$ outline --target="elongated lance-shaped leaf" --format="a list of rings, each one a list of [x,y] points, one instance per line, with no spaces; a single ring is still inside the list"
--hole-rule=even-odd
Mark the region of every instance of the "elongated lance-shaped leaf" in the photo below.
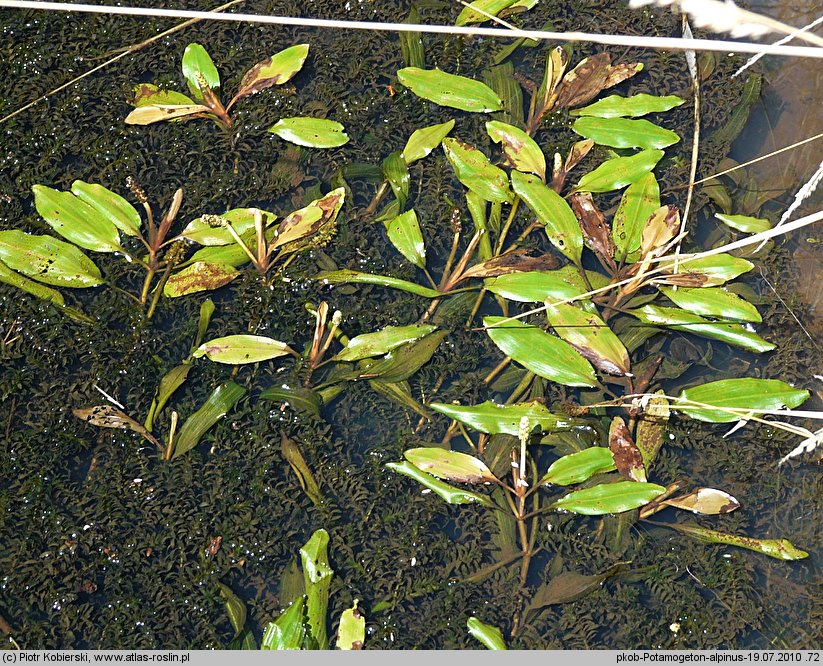
[[[571,115],[586,116],[594,116],[604,118],[629,117],[638,117],[650,113],[667,111],[683,104],[685,100],[674,95],[664,96],[654,96],[643,93],[628,97],[624,97],[617,95],[612,95],[599,100],[588,106],[570,111]]]
[[[672,131],[661,127],[643,119],[609,118],[582,117],[575,121],[572,126],[572,130],[584,137],[594,140],[597,144],[619,148],[638,148],[645,149],[664,148],[680,141],[679,135]]]
[[[392,189],[398,202],[400,212],[405,209],[410,189],[410,176],[407,163],[403,159],[401,152],[395,151],[387,156],[383,161],[382,168],[385,177]]]
[[[109,219],[70,192],[63,192],[41,185],[34,185],[32,189],[34,193],[36,210],[53,229],[67,240],[85,249],[100,252],[122,252],[118,231]]]
[[[35,236],[16,230],[0,231],[0,259],[6,266],[40,282],[51,285],[78,288],[92,287],[101,284],[103,280],[99,270],[92,261],[75,246],[50,236]]]
[[[502,10],[506,9],[517,2],[519,0],[475,0],[469,5],[464,6],[457,18],[455,24],[457,26],[463,26],[472,23],[481,23],[490,20],[489,15],[496,17]],[[483,11],[475,11],[474,7]]]
[[[98,184],[90,184],[76,179],[72,184],[71,190],[74,195],[88,204],[106,218],[120,230],[127,235],[135,237],[140,234],[141,220],[139,213],[128,201],[118,194]]]
[[[158,86],[147,83],[142,83],[132,87],[130,103],[137,107],[156,105],[196,105],[195,101],[189,97],[176,91],[170,90],[162,90]]]
[[[411,209],[386,222],[385,224],[389,238],[396,249],[410,262],[421,269],[425,268],[426,262],[426,247],[415,210]]]
[[[287,437],[285,433],[281,433],[281,450],[285,459],[296,475],[302,489],[315,506],[321,506],[323,497],[318,484],[302,453],[299,444],[295,441]]]
[[[484,645],[488,650],[506,650],[507,648],[504,638],[500,629],[491,625],[484,623],[474,616],[467,619],[467,627],[470,634]]]
[[[283,403],[287,405],[297,412],[307,414],[311,414],[319,418],[321,409],[323,405],[323,401],[320,395],[314,391],[310,389],[299,387],[294,387],[284,384],[277,384],[261,391],[259,397],[277,402]]]
[[[272,247],[281,248],[285,251],[299,251],[314,243],[322,245],[326,242],[333,232],[337,217],[344,202],[345,192],[344,187],[339,187],[301,209],[288,215],[277,228],[275,240]]]
[[[589,287],[583,281],[579,273],[575,267],[568,265],[560,269],[549,271],[526,271],[506,274],[484,280],[484,288],[507,299],[522,302],[542,302],[546,300],[562,300],[574,298],[588,291]],[[587,271],[587,275],[592,288],[598,289],[608,283],[608,278],[599,272]]]
[[[742,232],[749,233],[757,233],[765,231],[772,227],[772,223],[767,219],[741,215],[728,215],[721,213],[716,213],[715,217],[723,222],[728,226]]]
[[[410,410],[416,413],[425,419],[430,420],[432,416],[431,412],[416,400],[414,398],[411,393],[411,388],[408,381],[390,382],[379,380],[369,380],[369,385],[375,392],[398,405]],[[339,384],[336,386],[343,386]]]
[[[483,462],[477,458],[467,454],[435,447],[424,447],[406,450],[403,455],[407,460],[418,468],[441,479],[454,482],[479,484],[496,483],[497,479]]]
[[[245,73],[241,82],[239,90],[234,99],[238,99],[246,96],[255,94],[274,85],[280,85],[290,80],[303,66],[309,52],[309,44],[304,43],[287,48],[256,64]]]
[[[795,388],[783,381],[771,379],[747,378],[733,378],[706,383],[682,391],[678,399],[719,407],[745,411],[735,413],[719,410],[693,407],[674,403],[672,408],[698,420],[716,423],[733,422],[745,417],[748,413],[755,415],[764,411],[779,410],[785,407],[792,409],[803,403],[811,395],[808,390]]]
[[[397,71],[399,82],[418,96],[433,102],[439,105],[471,112],[485,112],[502,110],[502,101],[490,88],[483,83],[466,77],[450,74],[437,69],[426,70],[415,67],[407,67]]]
[[[304,618],[306,610],[306,595],[300,597],[273,622],[271,622],[266,626],[261,643],[261,650],[299,650],[303,648],[307,637],[307,626]]]
[[[730,534],[694,525],[688,525],[676,523],[660,523],[660,525],[671,528],[707,543],[716,543],[744,548],[755,551],[776,559],[792,561],[806,558],[810,554],[796,547],[787,539],[761,539],[740,535]]]
[[[546,178],[546,165],[545,156],[535,141],[525,132],[517,127],[498,121],[490,121],[486,123],[486,132],[494,142],[501,144],[503,152],[509,165],[520,171],[535,174],[544,182]]]
[[[182,60],[182,70],[187,82],[188,87],[193,96],[198,100],[203,100],[203,92],[201,82],[205,84],[215,92],[220,88],[220,79],[215,64],[203,46],[197,43],[191,43],[185,49]]]
[[[176,458],[196,446],[205,433],[219,421],[245,394],[246,390],[232,381],[227,381],[216,388],[209,396],[201,407],[184,422],[175,440],[172,458]]]
[[[410,377],[429,361],[439,345],[450,332],[446,330],[438,330],[394,349],[382,358],[363,364],[360,370],[355,371],[355,377],[367,379],[378,379],[382,381],[391,383],[403,381]]]
[[[454,127],[455,121],[452,119],[447,122],[426,127],[415,130],[411,135],[401,153],[402,156],[407,165],[424,158],[440,145],[442,141]]]
[[[275,134],[281,138],[297,145],[313,148],[330,148],[342,146],[348,142],[349,138],[342,124],[334,120],[306,117],[293,117],[281,119],[267,131]]]
[[[428,298],[437,298],[443,295],[439,291],[401,279],[345,269],[337,271],[325,272],[316,275],[315,279],[328,284],[353,283],[372,284],[397,289]]]
[[[719,286],[751,270],[755,265],[746,259],[724,253],[680,262],[679,272],[698,276],[703,280],[703,286]],[[658,267],[668,271],[674,271],[674,258],[670,257],[656,264]]]
[[[300,553],[304,576],[304,582],[307,599],[306,605],[309,626],[312,637],[316,640],[318,648],[322,650],[328,649],[328,641],[326,624],[330,584],[334,573],[330,566],[328,558],[328,549],[329,535],[323,528],[315,531],[307,543],[300,549]]]
[[[617,249],[616,260],[621,261],[636,259],[641,246],[642,235],[647,221],[650,217],[660,206],[660,194],[659,185],[652,171],[650,171],[628,186],[624,192],[613,219],[612,230],[612,239]]]
[[[604,162],[594,170],[584,175],[580,180],[573,191],[596,192],[606,192],[620,189],[638,180],[653,169],[663,156],[663,151],[658,149],[642,150],[633,156],[612,158]]]
[[[147,125],[163,121],[179,120],[187,117],[210,113],[211,109],[207,106],[196,104],[151,104],[138,107],[128,114],[124,121],[126,124],[139,125]]]
[[[686,494],[675,497],[670,497],[661,501],[662,504],[704,515],[717,515],[729,513],[739,508],[740,504],[736,498],[725,492],[714,488],[698,488]]]
[[[344,350],[334,356],[333,360],[352,362],[385,354],[396,348],[419,339],[424,336],[436,330],[436,326],[424,324],[415,324],[401,327],[389,326],[379,331],[359,335],[349,340]]]
[[[643,412],[638,419],[636,430],[636,446],[640,450],[643,461],[644,467],[649,470],[665,440],[666,429],[670,415],[669,404],[664,395],[656,395],[647,402]]]
[[[240,334],[213,339],[204,343],[191,355],[195,358],[199,358],[205,355],[210,360],[221,363],[237,365],[238,364],[253,363],[272,359],[291,354],[297,355],[287,344],[267,337],[254,335]]]
[[[362,649],[365,638],[365,617],[362,612],[358,607],[359,600],[354,598],[353,607],[343,611],[340,619],[336,644],[337,649],[344,650],[358,650]]]
[[[491,434],[504,433],[519,437],[521,420],[526,416],[532,429],[541,432],[549,432],[569,429],[582,423],[575,419],[551,413],[544,405],[538,402],[522,403],[510,405],[499,405],[490,401],[473,406],[465,406],[441,403],[431,403],[430,407],[434,410],[484,433]]]
[[[224,601],[224,605],[232,627],[235,631],[235,639],[243,632],[247,617],[247,610],[244,603],[230,587],[219,581],[216,581],[220,595]]]
[[[528,618],[541,609],[551,605],[572,603],[582,598],[601,587],[604,581],[617,574],[624,569],[624,563],[617,563],[602,573],[591,575],[584,575],[574,571],[564,571],[558,574],[539,587],[524,611],[524,618]]]
[[[23,276],[14,271],[10,268],[2,261],[0,261],[0,282],[13,286],[34,296],[43,300],[48,301],[61,308],[66,307],[63,295],[58,291]]]
[[[500,317],[485,317],[483,321],[487,332],[494,343],[502,352],[527,369],[539,376],[567,386],[594,387],[597,381],[592,365],[569,344],[537,327],[517,320],[507,320],[502,325],[495,325],[507,318]]]
[[[747,329],[744,325],[714,322],[682,309],[646,305],[641,308],[627,312],[647,324],[667,327],[680,332],[686,332],[720,341],[759,353],[769,351],[775,348],[775,344],[769,342]]]
[[[218,263],[197,261],[174,274],[168,279],[163,287],[164,296],[174,298],[200,292],[213,290],[224,286],[235,279],[240,273],[234,266]]]
[[[704,316],[750,322],[761,322],[762,318],[755,307],[734,293],[718,287],[689,288],[683,287],[675,288],[662,286],[658,289],[679,307],[694,313]]]
[[[436,494],[449,504],[455,505],[476,503],[491,508],[495,506],[494,502],[487,496],[476,493],[452,486],[421,470],[407,460],[399,463],[387,463],[386,466],[396,472],[418,481],[426,488]]]
[[[628,351],[620,340],[596,313],[579,308],[576,304],[546,301],[546,314],[549,322],[560,337],[573,346],[598,369],[611,375],[624,375],[629,372],[630,363]]]
[[[163,448],[158,440],[139,423],[133,419],[121,410],[111,405],[106,404],[84,409],[72,409],[74,416],[86,422],[99,427],[118,429],[129,429],[139,434],[148,441],[159,448]]]
[[[611,451],[606,447],[595,446],[562,457],[555,461],[540,480],[539,484],[551,484],[565,486],[580,483],[599,473],[615,470],[615,463]]]
[[[164,407],[170,398],[174,393],[186,380],[188,374],[193,367],[191,363],[184,363],[173,368],[164,375],[159,384],[144,423],[144,427],[149,431],[153,430],[154,420]]]
[[[570,493],[551,505],[555,508],[586,515],[600,515],[612,513],[619,513],[640,507],[655,499],[665,491],[664,487],[651,483],[628,481],[603,484]]]
[[[511,202],[512,196],[508,184],[508,177],[503,170],[491,164],[486,156],[479,150],[470,145],[456,139],[449,137],[442,140],[442,145],[447,158],[452,165],[458,178],[462,184],[488,201],[493,202]]]
[[[528,206],[544,226],[550,242],[562,253],[578,266],[580,264],[583,245],[583,235],[578,221],[571,208],[565,200],[547,186],[537,176],[524,174],[518,171],[512,171],[511,178],[514,191]]]
[[[235,208],[219,215],[204,215],[189,222],[183,230],[180,235],[201,245],[210,246],[220,246],[233,244],[237,241],[227,228],[229,224],[237,235],[243,238],[247,233],[255,231],[255,220],[259,211],[263,225],[267,228],[271,226],[278,217],[273,213],[255,208]]]

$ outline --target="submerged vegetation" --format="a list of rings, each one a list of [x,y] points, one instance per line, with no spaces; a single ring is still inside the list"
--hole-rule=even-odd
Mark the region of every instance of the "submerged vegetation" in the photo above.
[[[804,573],[818,528],[768,516],[812,510],[819,482],[798,468],[795,488],[779,479],[776,461],[811,431],[774,420],[810,396],[781,365],[818,362],[816,352],[780,338],[791,320],[767,303],[746,278],[759,261],[779,261],[780,251],[726,248],[731,239],[772,228],[760,199],[734,200],[718,179],[697,194],[703,224],[717,214],[712,253],[700,252],[692,219],[681,221],[679,188],[688,183],[689,82],[685,62],[634,53],[635,63],[604,51],[516,42],[509,47],[404,34],[395,53],[359,36],[283,31],[276,40],[205,24],[187,34],[182,70],[191,96],[176,92],[174,48],[121,72],[135,108],[125,119],[110,80],[97,81],[88,93],[108,102],[68,121],[60,104],[47,114],[50,132],[15,117],[6,128],[20,143],[66,131],[70,140],[45,149],[50,158],[76,141],[77,156],[58,169],[21,150],[19,169],[0,180],[10,194],[0,222],[0,280],[3,284],[2,398],[8,412],[0,460],[0,539],[9,546],[0,591],[0,628],[22,647],[234,647],[266,649],[408,647],[810,647],[812,621],[788,629],[763,607],[760,579]],[[706,175],[720,164],[748,114],[752,84],[726,80],[736,58],[704,58],[699,74],[713,154],[700,157]],[[400,17],[463,24],[485,19],[440,3],[425,3]],[[546,2],[508,20],[567,22],[586,14]],[[199,42],[208,44],[222,70],[247,71],[224,106],[216,63]],[[112,137],[89,136],[90,123],[112,123]],[[710,424],[747,426],[728,441]],[[83,49],[83,19],[73,19],[74,48]],[[639,31],[661,25],[644,12]],[[179,151],[173,174],[157,172]],[[255,65],[260,44],[275,55]],[[153,207],[138,182],[166,205]],[[215,123],[158,122],[201,118]]]

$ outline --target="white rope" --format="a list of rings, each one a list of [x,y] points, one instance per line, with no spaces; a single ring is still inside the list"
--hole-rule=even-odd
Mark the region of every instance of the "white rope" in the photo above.
[[[765,44],[719,40],[696,39],[687,41],[680,38],[629,36],[575,32],[558,32],[502,29],[496,28],[349,21],[236,13],[215,13],[199,11],[110,6],[24,0],[0,0],[0,7],[23,9],[145,16],[270,24],[302,27],[444,34],[475,35],[510,39],[525,38],[540,40],[579,42],[588,42],[609,45],[678,50],[718,51],[732,53],[759,53],[800,57],[823,58],[823,48]]]

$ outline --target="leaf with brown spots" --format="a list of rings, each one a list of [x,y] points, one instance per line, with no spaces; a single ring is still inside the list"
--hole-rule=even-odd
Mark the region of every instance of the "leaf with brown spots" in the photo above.
[[[229,283],[239,275],[239,271],[235,267],[228,265],[198,261],[171,276],[164,286],[163,294],[167,297],[174,298],[194,293],[216,289]]]
[[[632,481],[644,482],[647,480],[646,473],[641,452],[633,442],[631,434],[624,421],[621,417],[615,417],[611,422],[609,434],[609,448],[613,456],[615,464],[620,474],[626,479]]]
[[[493,258],[489,260],[473,266],[462,274],[461,280],[468,278],[490,278],[513,273],[551,270],[557,268],[558,262],[556,258],[550,255],[543,255],[536,257],[529,256],[526,250],[519,249]]]
[[[643,67],[643,63],[623,63],[609,67],[608,74],[603,89],[606,89],[614,86],[642,71]]]
[[[99,405],[90,408],[82,409],[77,408],[72,410],[73,414],[78,418],[98,427],[121,429],[129,429],[137,433],[162,450],[164,448],[159,441],[139,423],[130,417],[121,410],[111,405]]]
[[[615,246],[612,240],[610,230],[603,215],[596,206],[590,193],[574,193],[571,198],[571,207],[580,224],[586,243],[605,263],[611,269],[616,271],[616,266],[613,258],[615,250]]]
[[[580,141],[575,142],[570,149],[564,164],[561,163],[560,155],[556,154],[552,181],[550,185],[551,189],[558,193],[562,190],[569,172],[583,160],[593,147],[595,142],[591,139],[585,139]]]
[[[321,198],[312,202],[307,206],[288,215],[278,227],[271,249],[282,248],[282,252],[295,252],[312,247],[319,247],[326,243],[334,233],[336,219],[344,201],[344,188],[340,187]]]
[[[699,488],[687,494],[665,500],[661,503],[698,514],[707,515],[716,515],[729,513],[739,508],[740,504],[736,498],[723,491],[711,488]]]
[[[209,113],[210,110],[208,106],[197,104],[149,104],[151,105],[141,106],[129,113],[125,120],[125,124],[146,125],[162,121],[181,119],[189,117],[199,117],[200,114]]]
[[[566,75],[557,90],[557,97],[554,107],[559,108],[578,106],[589,101],[602,91],[605,86],[611,69],[611,57],[609,53],[604,52],[584,59],[572,70]]]
[[[641,248],[641,256],[645,257],[655,250],[655,256],[660,254],[659,250],[664,247],[677,235],[680,225],[679,211],[673,206],[666,205],[659,208],[654,212],[646,223],[642,233]]]
[[[299,44],[288,48],[258,63],[248,70],[243,77],[239,91],[229,106],[233,105],[236,100],[246,96],[253,95],[274,85],[280,85],[291,79],[302,67],[308,54],[309,44]]]

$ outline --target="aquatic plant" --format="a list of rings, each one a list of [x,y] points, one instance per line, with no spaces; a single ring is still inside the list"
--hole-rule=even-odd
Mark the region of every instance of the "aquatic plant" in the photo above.
[[[150,83],[139,84],[133,88],[131,103],[136,107],[125,119],[126,124],[145,125],[163,121],[175,121],[208,118],[227,129],[232,125],[230,111],[239,100],[288,81],[301,70],[309,52],[309,44],[299,44],[283,50],[256,64],[244,74],[238,91],[224,107],[219,95],[221,83],[216,66],[203,46],[192,42],[185,49],[182,60],[182,69],[191,97],[175,91],[163,90]],[[321,148],[339,147],[349,141],[342,124],[327,119],[299,117],[281,119],[269,130],[283,139],[302,146]]]

